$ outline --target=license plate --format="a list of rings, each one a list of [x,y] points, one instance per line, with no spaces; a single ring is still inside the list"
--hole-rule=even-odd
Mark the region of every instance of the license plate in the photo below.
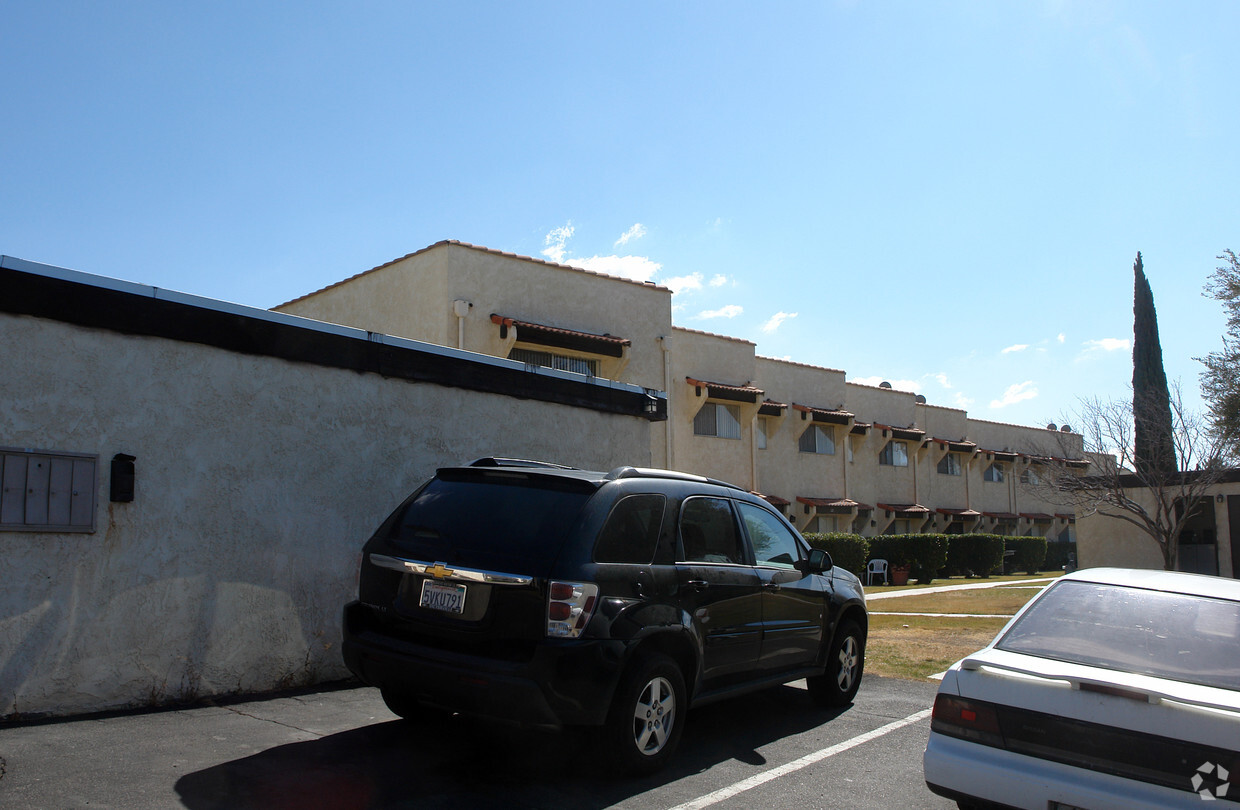
[[[444,584],[427,578],[423,582],[419,605],[424,608],[451,613],[459,614],[463,613],[466,594],[466,586],[462,584]]]

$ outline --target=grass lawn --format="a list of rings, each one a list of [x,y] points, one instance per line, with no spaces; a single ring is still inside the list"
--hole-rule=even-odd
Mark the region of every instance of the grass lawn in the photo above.
[[[943,671],[953,663],[987,645],[1007,622],[1007,618],[907,616],[872,615],[870,619],[865,665],[867,673],[910,679],[923,679]],[[898,591],[902,595],[871,602],[869,606],[872,612],[952,613],[1012,615],[1039,592],[1036,587],[1004,586],[999,583],[1036,578],[1026,575],[982,579],[965,579],[935,580],[929,587],[959,584],[997,583],[998,587],[969,589],[928,594],[923,594],[918,586],[866,588],[867,594]],[[1057,571],[1044,573],[1038,577],[1052,577],[1063,573]]]

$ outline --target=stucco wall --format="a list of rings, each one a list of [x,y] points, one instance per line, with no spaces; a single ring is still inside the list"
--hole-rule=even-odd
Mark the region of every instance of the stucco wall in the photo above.
[[[0,314],[0,339],[9,349],[0,354],[0,446],[98,454],[96,531],[91,535],[0,531],[0,715],[81,712],[314,682],[346,675],[338,651],[341,607],[354,593],[361,544],[382,519],[436,467],[488,455],[544,458],[590,468],[649,463],[651,423],[632,417],[232,352],[187,342],[125,335],[32,317]],[[132,503],[108,503],[108,460],[118,452],[136,456],[136,497]]]

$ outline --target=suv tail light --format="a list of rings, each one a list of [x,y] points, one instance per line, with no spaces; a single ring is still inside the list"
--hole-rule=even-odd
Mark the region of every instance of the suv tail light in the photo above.
[[[593,583],[585,583],[558,581],[550,581],[548,591],[546,635],[550,637],[577,638],[589,622],[597,602],[598,586]]]

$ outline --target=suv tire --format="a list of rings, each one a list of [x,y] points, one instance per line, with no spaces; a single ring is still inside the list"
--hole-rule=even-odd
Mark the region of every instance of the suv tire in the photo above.
[[[864,662],[865,639],[859,626],[852,619],[841,622],[829,647],[825,675],[806,678],[808,690],[812,699],[821,706],[834,708],[848,705],[852,702],[860,684]]]
[[[602,735],[605,753],[617,770],[630,774],[650,774],[663,767],[677,748],[683,730],[688,704],[683,676],[679,668],[671,658],[661,654],[640,657],[634,661],[622,678],[615,694]]]

